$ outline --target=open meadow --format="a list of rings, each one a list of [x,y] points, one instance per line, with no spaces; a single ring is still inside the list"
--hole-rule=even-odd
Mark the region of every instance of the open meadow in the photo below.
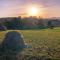
[[[15,30],[18,31],[20,33],[21,32],[23,34],[25,43],[27,44],[27,48],[22,52],[23,55],[30,55],[30,57],[33,56],[39,57],[43,57],[48,58],[46,57],[54,59],[60,59],[60,28],[57,28],[53,29],[49,29],[35,30]],[[4,38],[6,33],[12,30],[8,30],[6,31],[0,31],[0,42],[1,44]],[[29,56],[27,56],[27,57],[28,57]]]

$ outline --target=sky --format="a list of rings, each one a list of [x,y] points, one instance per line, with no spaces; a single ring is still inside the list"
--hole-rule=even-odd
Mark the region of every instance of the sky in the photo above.
[[[28,14],[29,11],[30,13],[29,8],[32,7],[37,7],[37,8],[39,11],[39,15],[37,16],[48,17],[60,17],[60,0],[0,0],[0,17],[9,17],[22,16],[27,16]],[[43,11],[40,11],[41,10]],[[42,14],[41,15],[41,13],[42,13]]]

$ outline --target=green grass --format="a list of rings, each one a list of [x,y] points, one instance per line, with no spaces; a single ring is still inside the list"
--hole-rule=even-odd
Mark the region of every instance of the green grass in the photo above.
[[[57,29],[51,29],[37,30],[17,30],[17,31],[22,33],[24,37],[24,39],[28,46],[30,46],[30,48],[27,48],[24,53],[31,55],[42,56],[46,56],[52,58],[56,59],[55,58],[59,59],[60,57],[60,28],[55,28]],[[4,37],[5,37],[5,34],[11,30],[7,30],[9,31],[0,31],[0,42],[2,42]]]

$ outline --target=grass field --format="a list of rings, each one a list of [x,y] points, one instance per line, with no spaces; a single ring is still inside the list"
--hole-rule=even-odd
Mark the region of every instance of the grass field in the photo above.
[[[26,54],[36,56],[43,56],[55,59],[60,59],[60,28],[56,28],[54,29],[50,29],[36,30],[17,30],[17,31],[22,33],[24,37],[24,39],[28,46],[23,53],[24,54]],[[10,30],[6,31],[0,31],[0,42],[2,42],[4,38],[6,33],[10,31]]]

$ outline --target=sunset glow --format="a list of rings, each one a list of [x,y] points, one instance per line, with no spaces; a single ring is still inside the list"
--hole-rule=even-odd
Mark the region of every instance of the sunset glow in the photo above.
[[[8,17],[21,16],[37,16],[50,17],[60,17],[60,0],[45,0],[47,1],[43,0],[0,0],[0,17]],[[41,6],[42,6],[42,7],[41,8]],[[45,10],[44,11],[44,9],[45,9]]]
[[[38,12],[38,9],[34,7],[30,8],[30,9],[28,13],[30,16],[37,16]]]
[[[30,16],[41,16],[41,18],[44,14],[44,9],[40,7],[41,8],[39,8],[35,6],[33,7],[27,8],[28,10],[27,11],[27,15]]]

